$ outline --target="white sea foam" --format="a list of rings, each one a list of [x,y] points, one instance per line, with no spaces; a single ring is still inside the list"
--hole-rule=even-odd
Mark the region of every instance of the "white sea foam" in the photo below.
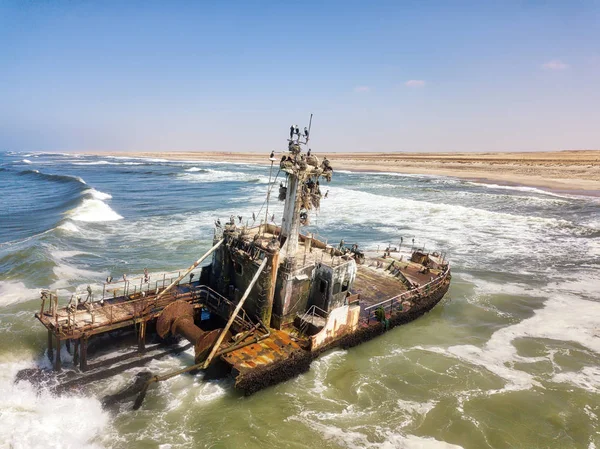
[[[301,412],[299,415],[288,418],[300,422],[309,428],[321,434],[326,441],[332,442],[336,445],[346,448],[353,449],[357,448],[400,449],[462,449],[462,447],[432,438],[424,437],[402,433],[380,427],[375,427],[378,442],[374,441],[368,434],[363,432],[364,426],[341,427],[332,423],[322,422],[309,412]]]
[[[245,181],[255,181],[259,183],[268,183],[268,177],[249,173],[218,170],[210,169],[206,169],[201,172],[197,170],[193,171],[187,171],[179,175],[179,179],[188,181],[201,183],[210,182]]]
[[[74,233],[80,231],[78,227],[71,221],[65,221],[64,223],[58,226],[58,229],[65,231]]]
[[[430,411],[437,405],[437,401],[431,400],[424,403],[399,399],[398,398],[397,403],[399,408],[407,412],[412,414],[425,415]]]
[[[571,384],[596,394],[600,393],[600,368],[596,366],[587,366],[576,372],[562,372],[554,375],[552,379],[554,382]],[[598,337],[600,340],[600,335]]]
[[[86,190],[82,192],[82,195],[90,195],[95,199],[100,200],[104,200],[111,199],[112,195],[97,190],[93,188]]]
[[[23,159],[22,162],[28,164],[32,164],[32,163],[31,161],[27,159]]]
[[[147,162],[169,162],[169,160],[161,158],[138,157],[113,156],[107,156],[107,158],[119,160],[139,160]]]
[[[72,265],[72,262],[67,262],[66,259],[70,259],[79,255],[87,255],[92,253],[75,250],[61,250],[50,248],[48,250],[50,256],[56,265],[52,268],[57,281],[50,285],[50,289],[64,289],[73,287],[73,281],[80,280],[101,279],[109,273],[104,272],[99,272],[84,268]]]
[[[36,366],[33,362],[19,361],[0,364],[0,408],[2,415],[0,422],[0,447],[20,449],[54,448],[100,448],[92,441],[108,426],[109,416],[102,409],[100,402],[96,399],[83,396],[64,395],[56,396],[44,390],[40,392],[29,383],[24,381],[13,383],[18,370]]]
[[[441,347],[418,347],[421,349],[455,357],[467,363],[483,367],[506,381],[505,387],[500,391],[529,389],[535,385],[540,385],[540,379],[534,375],[513,367],[514,362],[529,363],[547,359],[552,362],[552,354],[542,357],[529,358],[518,355],[513,342],[520,338],[533,338],[575,342],[600,355],[600,339],[598,323],[600,322],[600,302],[584,300],[571,294],[546,291],[547,300],[542,308],[536,311],[534,315],[516,324],[504,327],[494,333],[483,347],[471,345],[456,345],[445,348]],[[600,384],[599,370],[588,368],[577,374],[566,374],[555,376],[556,381],[571,382],[576,386],[592,386],[596,389]],[[497,284],[496,291],[501,291],[505,285]],[[537,291],[536,296],[545,292]],[[495,284],[488,281],[487,286]]]
[[[85,162],[72,162],[72,165],[86,166],[97,165],[118,165],[118,163],[115,163],[103,160],[99,160],[101,161]]]
[[[387,233],[404,237],[407,244],[413,236],[419,246],[425,244],[430,249],[452,248],[452,261],[466,267],[487,268],[489,263],[496,269],[511,269],[504,263],[508,258],[528,253],[533,265],[546,265],[547,259],[567,250],[565,229],[573,228],[574,224],[565,220],[497,211],[492,211],[479,208],[379,195],[350,189],[330,187],[328,198],[321,201],[322,210],[312,222],[320,228],[342,229],[355,226],[369,226]],[[570,239],[571,250],[587,252],[586,243],[581,239]],[[547,237],[554,232],[560,240]],[[474,248],[477,258],[473,253]]]
[[[187,172],[198,172],[206,170],[198,167],[192,167],[185,170]]]
[[[324,399],[328,399],[322,395],[327,389],[325,382],[328,371],[333,368],[345,358],[347,351],[343,350],[336,350],[312,362],[311,369],[314,373],[314,382],[313,387],[309,390],[314,394]]]
[[[466,184],[480,187],[484,187],[490,189],[500,189],[534,193],[562,198],[570,198],[568,199],[579,198],[575,195],[561,194],[556,193],[546,190],[534,187],[524,186],[515,186],[503,185],[488,183],[468,182]]]
[[[124,218],[109,207],[107,204],[100,200],[95,198],[93,199],[84,199],[80,205],[67,213],[72,220],[86,222],[98,222],[115,221]]]
[[[39,298],[40,294],[40,290],[26,287],[24,283],[19,281],[0,281],[0,306],[5,306],[16,303],[24,302]]]

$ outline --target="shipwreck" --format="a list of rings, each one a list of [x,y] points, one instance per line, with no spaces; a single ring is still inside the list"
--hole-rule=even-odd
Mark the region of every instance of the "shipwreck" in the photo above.
[[[158,278],[146,272],[140,277],[114,281],[109,278],[102,286],[102,293],[89,294],[86,301],[75,295],[68,304],[61,304],[57,292],[42,290],[40,310],[34,315],[47,330],[48,354],[55,372],[63,371],[54,388],[61,392],[163,356],[194,347],[194,362],[185,368],[162,375],[147,373],[138,377],[134,386],[107,399],[120,399],[142,392],[135,404],[138,408],[146,391],[153,383],[187,372],[206,371],[234,377],[235,388],[249,394],[307,371],[313,359],[328,349],[336,347],[349,348],[417,318],[432,309],[447,292],[451,279],[450,266],[444,255],[412,246],[385,247],[374,251],[363,250],[358,244],[335,244],[302,229],[309,229],[311,212],[319,208],[324,197],[320,185],[332,179],[333,169],[330,162],[306,151],[310,128],[301,134],[296,126],[291,128],[286,150],[278,161],[271,152],[271,165],[264,218],[253,217],[253,223],[236,216],[215,223],[213,247],[185,270]],[[105,356],[117,339],[113,335],[126,335],[136,340],[135,350],[110,357]],[[284,202],[283,215],[279,225],[270,220],[268,209],[271,197]],[[67,363],[61,360],[61,345],[65,345],[72,356]],[[96,361],[92,358],[93,348],[104,355]],[[28,370],[18,378],[40,376]]]

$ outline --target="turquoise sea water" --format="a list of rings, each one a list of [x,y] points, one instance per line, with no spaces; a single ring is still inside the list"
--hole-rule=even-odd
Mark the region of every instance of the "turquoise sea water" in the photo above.
[[[16,372],[21,368],[47,366],[44,330],[32,316],[39,307],[39,288],[56,288],[65,303],[73,290],[96,284],[108,276],[139,275],[146,266],[153,276],[186,267],[211,246],[214,219],[240,215],[247,219],[261,210],[269,178],[269,166],[37,153],[0,152],[0,441],[0,448],[60,447],[171,448],[221,447],[366,448],[600,448],[600,204],[597,199],[552,193],[533,188],[479,184],[447,177],[369,173],[336,172],[320,211],[312,220],[312,231],[331,241],[359,242],[364,249],[410,241],[447,253],[453,269],[453,284],[445,299],[429,315],[354,349],[332,351],[312,364],[311,372],[247,398],[234,393],[230,381],[204,382],[201,377],[180,376],[151,389],[141,410],[133,412],[127,404],[116,410],[103,410],[98,399],[126,385],[139,370],[129,371],[74,394],[55,397],[24,382],[14,383]],[[151,363],[149,369],[157,374],[188,365],[194,356],[186,353]],[[277,221],[281,220],[281,203],[269,206]],[[64,351],[65,369],[69,369],[69,355]]]

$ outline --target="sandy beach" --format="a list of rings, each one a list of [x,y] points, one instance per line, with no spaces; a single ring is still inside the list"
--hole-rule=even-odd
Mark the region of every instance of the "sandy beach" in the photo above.
[[[326,154],[335,169],[356,171],[391,172],[397,173],[442,175],[471,180],[509,185],[519,185],[539,187],[556,191],[568,191],[575,193],[600,196],[600,150],[507,153],[320,153],[319,158]],[[161,158],[175,160],[200,161],[224,161],[241,163],[268,164],[268,153],[211,152],[108,152],[93,154],[111,156]]]

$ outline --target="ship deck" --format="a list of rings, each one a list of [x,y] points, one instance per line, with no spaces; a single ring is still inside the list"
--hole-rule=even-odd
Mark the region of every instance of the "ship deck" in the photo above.
[[[352,289],[353,293],[360,295],[361,314],[366,314],[365,309],[381,302],[383,302],[410,290],[400,277],[403,276],[416,287],[424,285],[430,282],[438,276],[442,272],[439,270],[432,270],[427,273],[420,272],[422,266],[399,258],[389,256],[385,258],[376,256],[370,253],[363,264],[357,264],[357,275]],[[393,274],[395,270],[400,270],[401,274]]]
[[[297,267],[301,267],[318,263],[323,263],[331,265],[335,265],[345,261],[344,258],[350,256],[341,256],[337,250],[333,247],[314,238],[309,245],[306,235],[300,235],[297,248],[294,255]],[[280,228],[270,224],[265,230],[263,226],[248,229],[248,240],[252,241],[257,234],[259,235],[258,242],[265,249],[273,238],[280,238]],[[282,246],[280,256],[280,264],[283,264],[285,259],[291,256],[285,252],[285,245]],[[332,256],[332,249],[334,254]]]
[[[150,291],[144,298],[140,294],[107,299],[105,299],[103,306],[97,301],[90,304],[79,305],[76,311],[65,307],[58,308],[55,314],[50,311],[44,311],[35,315],[45,327],[61,340],[80,338],[83,335],[90,336],[133,325],[141,321],[147,321],[158,317],[163,309],[175,299],[191,302],[196,299],[195,293],[190,287],[198,284],[194,283],[189,285],[181,285],[174,291],[156,300],[156,291]]]
[[[263,368],[286,359],[293,353],[301,349],[296,340],[288,332],[271,329],[269,337],[261,341],[222,355],[222,359],[234,369],[238,374],[243,375],[250,371]]]

